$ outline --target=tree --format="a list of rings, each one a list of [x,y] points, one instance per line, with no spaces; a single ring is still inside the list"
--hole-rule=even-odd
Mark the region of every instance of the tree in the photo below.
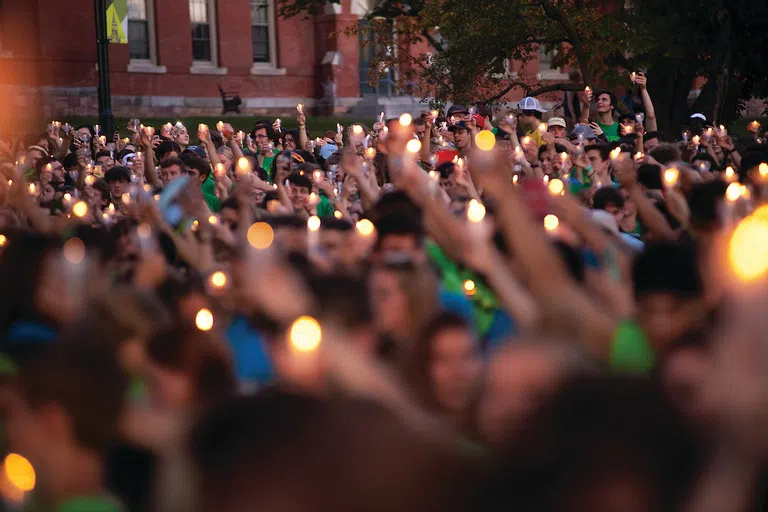
[[[426,84],[436,103],[444,103],[448,100],[467,103],[476,102],[487,103],[499,100],[517,87],[530,96],[554,91],[581,90],[598,76],[603,83],[615,83],[624,79],[618,71],[607,65],[606,57],[614,54],[621,55],[628,50],[625,25],[629,17],[620,0],[575,0],[567,2],[559,0],[434,0],[427,2],[420,0],[383,0],[369,14],[367,27],[347,27],[348,35],[356,35],[361,29],[375,32],[377,72],[381,73],[385,68],[395,67],[399,70],[400,86],[405,89],[409,83]],[[583,79],[579,82],[546,82],[526,69],[526,64],[537,57],[541,47],[554,52],[553,65],[576,67]],[[313,14],[321,12],[326,2],[317,0],[280,0],[282,16],[291,16],[303,13]],[[517,63],[514,72],[510,71],[509,61]],[[420,52],[412,52],[413,47],[429,48]]]

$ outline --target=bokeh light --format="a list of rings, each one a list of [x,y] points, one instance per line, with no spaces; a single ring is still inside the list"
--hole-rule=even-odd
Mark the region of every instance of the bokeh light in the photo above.
[[[251,246],[257,249],[266,249],[271,245],[274,239],[274,232],[271,226],[264,222],[257,222],[250,226],[247,232],[247,240]]]
[[[310,352],[316,350],[320,345],[322,338],[322,330],[318,321],[310,316],[301,316],[294,321],[290,328],[289,335],[290,344],[293,349],[299,352]]]
[[[214,320],[213,314],[210,310],[206,308],[202,308],[197,312],[195,320],[196,326],[199,330],[204,331],[209,331],[213,328]]]

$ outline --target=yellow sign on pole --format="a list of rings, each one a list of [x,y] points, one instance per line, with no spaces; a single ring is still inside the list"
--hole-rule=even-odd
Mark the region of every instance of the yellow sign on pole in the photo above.
[[[117,44],[128,44],[128,21],[127,0],[107,0],[106,18],[108,39],[110,43]]]

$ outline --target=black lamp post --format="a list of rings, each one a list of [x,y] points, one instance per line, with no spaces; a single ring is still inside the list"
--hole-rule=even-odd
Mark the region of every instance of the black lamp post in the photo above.
[[[111,106],[111,98],[109,76],[109,64],[108,47],[109,41],[107,37],[106,24],[106,11],[105,0],[94,0],[94,4],[97,50],[98,78],[99,123],[101,127],[101,133],[105,135],[110,141],[115,128],[114,123],[114,119]]]

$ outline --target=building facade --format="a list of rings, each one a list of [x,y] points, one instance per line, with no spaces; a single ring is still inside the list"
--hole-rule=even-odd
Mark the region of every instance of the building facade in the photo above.
[[[291,113],[298,102],[324,114],[349,112],[369,96],[386,97],[397,95],[385,80],[377,89],[366,85],[368,58],[358,39],[343,35],[343,29],[359,22],[368,9],[367,0],[342,0],[342,4],[328,4],[323,13],[308,17],[280,18],[274,0],[129,0],[128,45],[110,44],[109,50],[112,102],[115,116],[137,116],[214,115],[221,112],[222,103],[218,87],[241,96],[243,114]],[[0,131],[27,118],[50,119],[74,115],[94,115],[98,112],[96,91],[97,73],[93,1],[83,0],[63,3],[59,0],[0,0],[0,92],[1,96]],[[541,68],[548,74],[560,72]]]

